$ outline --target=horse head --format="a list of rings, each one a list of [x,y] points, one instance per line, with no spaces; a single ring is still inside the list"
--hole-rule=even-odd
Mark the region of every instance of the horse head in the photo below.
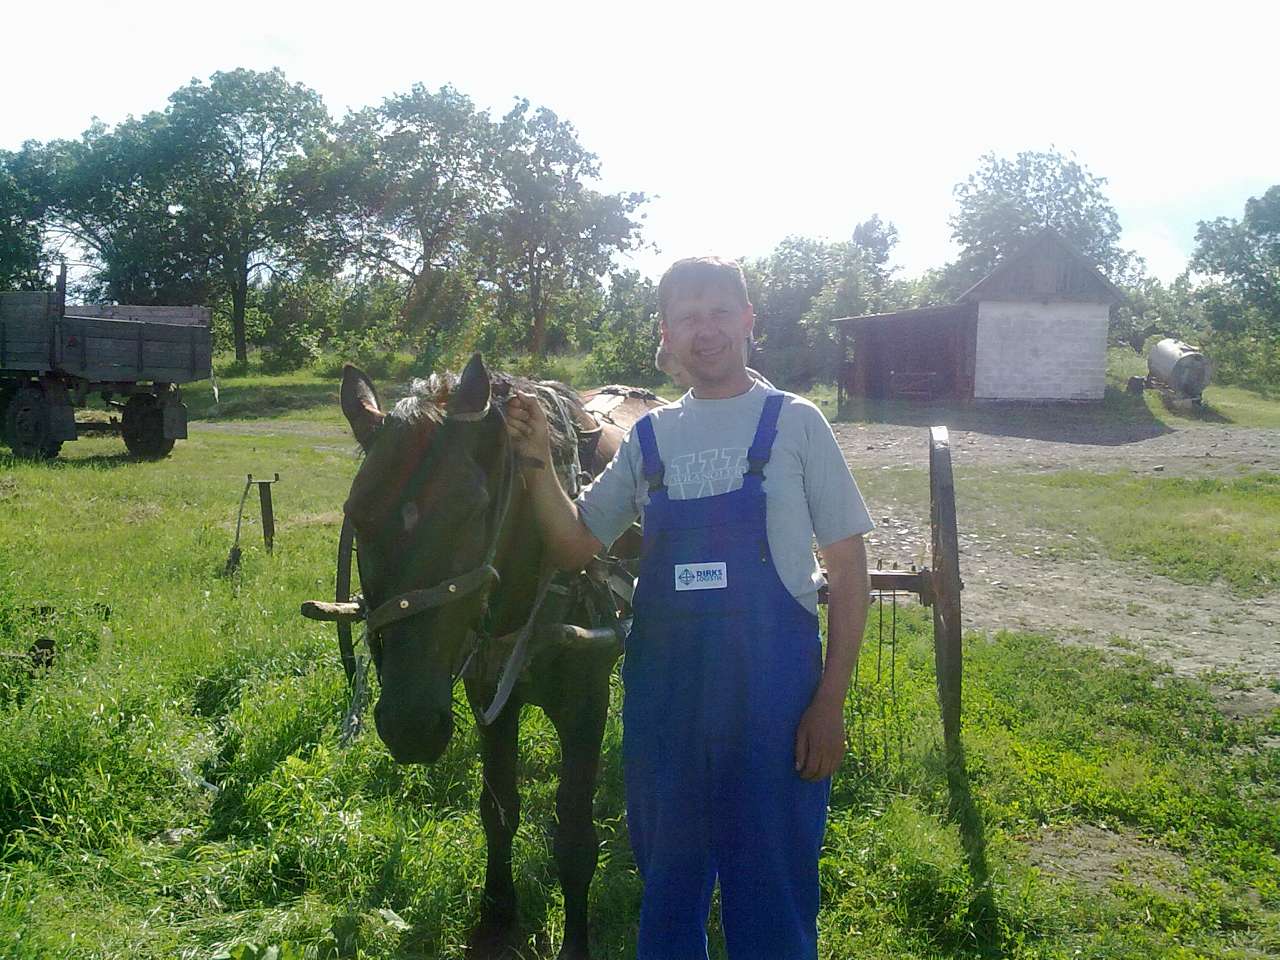
[[[355,531],[361,588],[370,614],[368,628],[382,689],[374,712],[377,731],[395,759],[402,763],[430,763],[443,754],[453,730],[453,685],[487,613],[489,594],[498,579],[494,564],[511,497],[512,456],[501,414],[492,401],[491,377],[477,353],[455,384],[441,378],[415,382],[411,394],[384,413],[370,378],[351,364],[344,368],[340,405],[365,455],[343,508]]]

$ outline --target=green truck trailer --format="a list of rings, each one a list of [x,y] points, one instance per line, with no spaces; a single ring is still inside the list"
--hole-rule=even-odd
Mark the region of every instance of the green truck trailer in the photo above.
[[[40,459],[56,457],[63,443],[89,432],[119,432],[131,454],[144,458],[161,458],[171,451],[175,440],[187,437],[186,409],[181,399],[180,385],[211,377],[210,310],[199,306],[66,305],[64,279],[54,291],[0,292],[0,409],[4,438],[16,456]],[[100,395],[115,415],[108,420],[77,420],[74,413],[94,394]]]

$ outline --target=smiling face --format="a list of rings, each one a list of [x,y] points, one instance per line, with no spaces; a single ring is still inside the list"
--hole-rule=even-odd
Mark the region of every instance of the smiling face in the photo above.
[[[726,284],[713,279],[707,282],[682,284],[673,291],[665,307],[661,328],[664,346],[684,369],[696,397],[704,400],[734,396],[750,388],[751,381],[744,364],[744,347],[752,331],[754,316],[750,304],[743,302],[742,294]]]

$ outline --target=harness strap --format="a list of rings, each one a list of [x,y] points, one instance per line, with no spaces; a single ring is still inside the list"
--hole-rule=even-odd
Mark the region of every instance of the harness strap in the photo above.
[[[501,433],[504,438],[504,447],[508,455],[504,457],[505,465],[502,475],[497,499],[498,507],[493,516],[492,529],[489,533],[489,541],[482,567],[493,566],[514,493],[517,465],[514,450],[510,449],[510,442],[506,438],[505,415],[500,408],[497,415],[502,423]]]
[[[651,493],[664,488],[665,467],[659,454],[650,414],[635,423],[636,434],[641,446],[644,475]]]
[[[410,591],[386,601],[370,613],[367,627],[370,633],[377,633],[394,623],[458,599],[498,581],[500,576],[491,564],[485,563],[460,576],[426,589]]]
[[[503,665],[493,699],[489,706],[477,713],[478,722],[486,726],[491,724],[505,707],[514,688],[528,661],[530,639],[556,570],[547,564],[540,576],[535,602],[527,619],[517,632],[511,654]]]
[[[753,474],[763,476],[763,469],[770,459],[772,446],[777,434],[777,423],[782,404],[785,398],[781,392],[771,392],[766,398],[751,446],[748,451],[748,468],[744,476]]]

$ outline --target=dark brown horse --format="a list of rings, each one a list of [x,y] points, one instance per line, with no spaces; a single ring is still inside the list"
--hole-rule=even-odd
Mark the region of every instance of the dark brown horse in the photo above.
[[[377,732],[399,763],[431,763],[443,753],[453,732],[453,685],[467,663],[485,659],[484,640],[521,633],[545,584],[541,539],[515,469],[501,408],[510,391],[536,389],[529,381],[490,375],[477,354],[456,382],[438,378],[414,384],[412,394],[384,413],[370,379],[352,365],[344,369],[340,406],[366,454],[344,507],[356,533],[360,578],[381,692],[374,711]],[[487,865],[482,914],[471,938],[473,956],[498,956],[512,943],[519,924],[510,857],[520,811],[516,776],[519,710],[526,703],[541,707],[558,732],[562,757],[556,803],[554,854],[563,890],[566,917],[561,960],[588,957],[587,901],[598,852],[592,805],[616,649],[545,644],[535,647],[506,703],[480,731],[484,784],[480,792],[481,815],[487,841]],[[608,392],[587,402],[602,414],[592,418],[580,398],[561,385],[535,385],[553,424],[560,424],[557,449],[572,463],[576,436],[600,432],[581,450],[583,471],[595,475],[609,461],[630,424],[658,400]],[[499,671],[474,669],[465,670],[465,695],[479,717],[494,703]],[[583,611],[569,610],[565,620],[584,624]]]

